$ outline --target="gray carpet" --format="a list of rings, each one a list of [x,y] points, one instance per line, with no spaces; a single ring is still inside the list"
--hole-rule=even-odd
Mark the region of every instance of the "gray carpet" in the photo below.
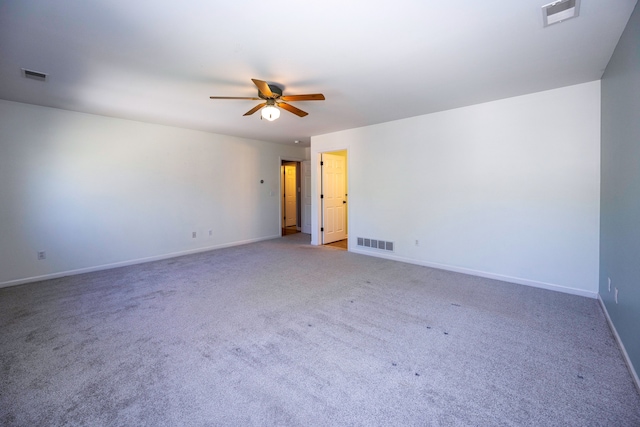
[[[279,239],[135,266],[0,289],[0,423],[4,426],[209,426],[327,426],[332,425],[533,426],[640,426],[640,399],[596,300],[380,259],[308,245],[309,235],[297,234]]]

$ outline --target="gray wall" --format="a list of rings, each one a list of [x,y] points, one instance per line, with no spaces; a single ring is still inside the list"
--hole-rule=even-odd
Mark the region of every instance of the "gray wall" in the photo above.
[[[599,292],[637,373],[640,368],[640,9],[637,5],[633,13],[602,78],[601,205],[600,281]],[[614,298],[616,286],[619,292],[617,305]],[[608,290],[608,278],[612,279],[611,291]]]

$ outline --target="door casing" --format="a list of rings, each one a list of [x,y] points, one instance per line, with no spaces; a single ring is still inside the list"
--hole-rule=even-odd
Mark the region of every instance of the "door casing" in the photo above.
[[[304,196],[303,189],[301,185],[301,164],[306,160],[302,158],[288,157],[285,158],[281,157],[279,159],[279,167],[280,183],[278,208],[279,214],[279,233],[281,236],[285,225],[283,220],[284,216],[284,184],[285,186],[283,170],[286,163],[295,163],[297,171],[296,176],[296,188],[297,194],[296,198],[297,222],[297,227],[298,231],[301,231],[301,201]]]
[[[346,156],[341,153],[322,153],[321,158],[322,184],[321,200],[322,208],[322,243],[326,244],[345,239],[347,238],[346,221],[347,198],[346,183]]]

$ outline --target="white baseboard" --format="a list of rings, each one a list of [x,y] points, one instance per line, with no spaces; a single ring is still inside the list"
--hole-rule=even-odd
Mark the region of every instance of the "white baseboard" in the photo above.
[[[1,288],[46,280],[98,271],[121,267],[167,259],[176,257],[219,249],[247,244],[282,237],[279,235],[269,236],[211,246],[188,250],[137,259],[77,269],[58,272],[37,276],[12,280],[0,283]]]
[[[628,368],[634,381],[636,388],[640,394],[640,379],[629,357],[625,347],[609,315],[608,311],[599,293],[597,298],[603,311],[610,329],[611,330],[620,349],[623,355],[623,357]]]
[[[351,252],[403,262],[434,268],[461,273],[481,277],[534,287],[539,288],[592,298],[594,299],[598,297],[598,293],[580,289],[567,287],[554,284],[498,274],[454,266],[423,261],[410,258],[402,257],[382,252],[378,252],[363,250],[355,248],[349,248]]]

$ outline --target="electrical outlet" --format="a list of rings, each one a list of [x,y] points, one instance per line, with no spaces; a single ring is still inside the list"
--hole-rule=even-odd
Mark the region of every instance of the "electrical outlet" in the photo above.
[[[419,241],[417,238],[415,241],[415,246],[419,246]]]
[[[38,260],[42,260],[46,259],[46,252],[44,251],[38,251],[37,254],[37,258]]]
[[[611,292],[611,280],[608,276],[608,291]]]
[[[213,232],[214,231],[210,230],[208,232],[209,236],[212,236]]]
[[[618,304],[618,294],[619,292],[617,287],[613,288],[615,289],[615,294],[614,292],[615,298],[615,303]]]
[[[192,238],[196,238],[196,232],[194,232],[196,231],[192,232]]]

